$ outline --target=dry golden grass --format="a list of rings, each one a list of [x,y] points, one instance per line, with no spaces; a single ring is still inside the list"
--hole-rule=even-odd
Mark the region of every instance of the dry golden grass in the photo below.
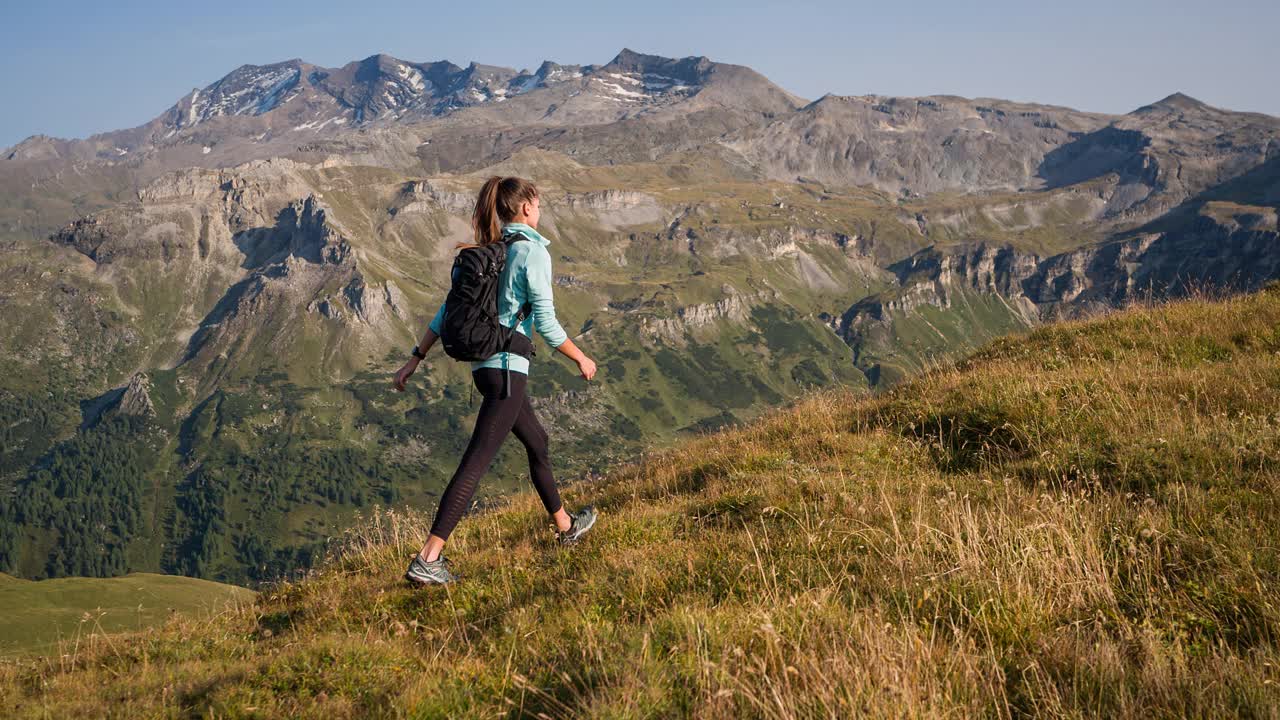
[[[99,639],[57,658],[0,668],[0,707],[9,716],[232,717],[602,717],[1276,716],[1280,705],[1280,528],[1280,288],[1252,295],[1136,308],[1104,319],[1050,327],[994,344],[955,368],[941,368],[878,398],[841,389],[820,393],[756,421],[655,454],[592,485],[565,488],[570,505],[593,501],[602,514],[587,542],[567,550],[551,544],[551,528],[532,493],[463,520],[446,551],[464,578],[457,585],[412,591],[399,578],[430,525],[430,509],[372,513],[309,578],[264,593],[257,604],[202,621],[178,621],[150,632]]]

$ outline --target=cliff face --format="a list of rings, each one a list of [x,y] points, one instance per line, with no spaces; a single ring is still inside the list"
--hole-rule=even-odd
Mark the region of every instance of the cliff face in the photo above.
[[[980,246],[948,252],[930,248],[890,267],[897,277],[900,286],[908,292],[901,297],[889,300],[889,311],[910,311],[925,302],[944,307],[950,307],[949,292],[958,287],[984,293],[996,293],[1009,297],[1017,297],[1020,293],[1020,282],[1035,273],[1037,259],[1035,255],[1020,252],[1008,247]]]
[[[718,320],[726,320],[736,323],[747,323],[751,306],[755,303],[767,303],[778,298],[778,292],[768,290],[747,294],[742,293],[728,283],[722,286],[723,297],[713,302],[688,305],[676,307],[668,316],[643,316],[639,322],[639,331],[644,336],[675,345],[684,345],[689,333],[708,327]]]
[[[1233,291],[1250,291],[1280,277],[1280,234],[1274,209],[1210,204],[1188,220],[1162,232],[1142,232],[1108,242],[1046,257],[1008,247],[972,246],[927,248],[892,266],[899,287],[856,302],[832,326],[856,351],[928,308],[952,311],[959,299],[975,294],[996,298],[1013,317],[1026,326],[1110,310],[1139,299],[1178,297],[1200,288]]]
[[[393,215],[403,212],[422,212],[442,208],[449,212],[461,215],[469,214],[474,206],[475,199],[471,194],[454,189],[440,182],[427,179],[407,182],[403,187],[400,200],[390,208]]]
[[[664,209],[653,196],[641,191],[607,190],[582,193],[567,193],[562,200],[564,207],[569,211],[600,219],[602,227],[609,230],[615,230],[628,226],[656,222],[662,219],[666,214]]]

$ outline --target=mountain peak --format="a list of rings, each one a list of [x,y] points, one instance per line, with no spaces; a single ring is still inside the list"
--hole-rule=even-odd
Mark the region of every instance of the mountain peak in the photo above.
[[[57,144],[69,142],[67,140],[43,134],[36,134],[28,137],[16,144],[0,151],[0,159],[15,160],[26,160],[42,158],[52,158],[58,156]]]
[[[376,64],[383,61],[389,61],[400,62],[397,58],[385,53],[376,53],[365,58],[360,62],[371,64]]]
[[[253,64],[242,64],[222,79],[224,79],[238,73],[297,67],[304,63],[303,59],[297,58],[259,65]]]
[[[174,129],[185,128],[218,116],[237,115],[261,115],[284,103],[301,92],[300,81],[304,63],[299,58],[265,65],[242,65],[208,87],[195,89],[170,110],[170,121]]]
[[[654,57],[635,52],[629,48],[624,47],[607,65],[631,64],[641,62],[646,58],[650,58]]]
[[[1145,113],[1164,110],[1187,111],[1208,109],[1212,106],[1181,92],[1176,92],[1155,103],[1138,108],[1134,113]]]
[[[693,66],[702,67],[711,63],[705,56],[691,56],[683,58],[672,58],[664,56],[640,53],[624,47],[606,66],[629,71],[651,69],[656,67]]]

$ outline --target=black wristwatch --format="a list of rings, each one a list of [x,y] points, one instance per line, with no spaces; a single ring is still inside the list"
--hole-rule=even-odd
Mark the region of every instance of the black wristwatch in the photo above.
[[[425,360],[425,354],[420,351],[418,346],[414,346],[412,351],[412,355],[420,360]]]

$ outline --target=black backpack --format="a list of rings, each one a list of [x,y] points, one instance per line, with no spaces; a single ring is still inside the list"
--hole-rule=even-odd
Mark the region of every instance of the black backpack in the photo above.
[[[456,360],[473,361],[484,360],[501,351],[512,352],[526,358],[535,355],[531,338],[498,322],[497,294],[498,281],[506,263],[507,250],[511,242],[526,240],[520,233],[512,233],[502,241],[462,249],[455,258],[451,272],[451,286],[445,301],[445,314],[442,320],[440,336],[445,353]],[[518,311],[514,325],[518,325],[530,314],[531,306],[527,301]]]

